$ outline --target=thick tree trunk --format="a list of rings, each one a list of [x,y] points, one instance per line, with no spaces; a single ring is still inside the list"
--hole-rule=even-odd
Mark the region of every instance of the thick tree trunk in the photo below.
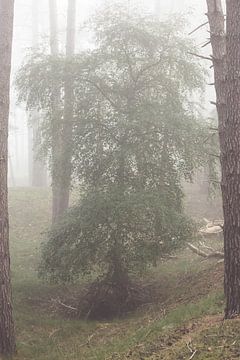
[[[225,312],[226,318],[230,318],[240,314],[240,4],[239,0],[227,0],[227,28],[226,32],[227,62],[227,91],[226,95],[227,107],[227,117],[224,135],[225,139],[224,144],[224,149],[222,149],[222,163],[224,175],[222,185],[222,189],[224,196],[223,202],[224,212],[225,264],[225,292],[227,302]]]
[[[224,15],[221,0],[207,0],[208,8],[208,15],[210,26],[211,42],[213,50],[213,57],[215,77],[215,85],[217,97],[217,109],[219,121],[219,133],[221,157],[222,177],[221,185],[222,189],[224,220],[224,245],[225,267],[225,290],[226,302],[225,317],[230,318],[240,314],[240,206],[240,139],[240,80],[239,76],[240,70],[240,45],[239,41],[240,35],[240,4],[238,0],[227,0],[227,37],[225,33]]]
[[[9,242],[8,202],[8,189],[7,184],[8,162],[8,130],[9,108],[10,77],[13,24],[14,2],[13,0],[0,0],[0,67],[1,71],[0,76],[0,354],[5,355],[12,355],[15,351],[15,342],[14,327],[12,311],[11,287],[10,278],[10,265]]]

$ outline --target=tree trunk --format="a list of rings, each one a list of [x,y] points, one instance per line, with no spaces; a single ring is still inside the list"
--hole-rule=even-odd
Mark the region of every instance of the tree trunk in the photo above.
[[[71,184],[72,166],[71,162],[72,158],[72,140],[73,118],[73,103],[74,99],[72,79],[69,77],[68,64],[69,59],[74,55],[75,43],[75,38],[76,8],[76,0],[69,0],[68,3],[67,29],[66,40],[66,58],[65,73],[64,96],[64,107],[63,126],[61,142],[60,153],[60,164],[59,168],[61,172],[58,178],[58,200],[57,209],[55,213],[55,220],[62,216],[67,209],[69,205],[70,190]]]
[[[35,109],[29,113],[28,136],[28,152],[29,162],[28,160],[29,168],[29,182],[30,186],[39,187],[47,187],[47,170],[45,162],[39,158],[39,144],[40,118],[40,114]],[[37,50],[39,43],[39,8],[37,0],[32,0],[32,48]]]
[[[64,108],[63,125],[57,117],[58,112],[59,92],[56,84],[56,92],[53,107],[56,109],[52,112],[55,113],[53,121],[53,132],[52,175],[52,188],[53,196],[52,219],[53,223],[59,219],[67,209],[69,205],[69,198],[71,183],[72,167],[71,163],[72,155],[72,139],[73,117],[73,90],[72,79],[69,78],[68,65],[69,58],[74,54],[75,40],[76,5],[76,0],[68,0],[68,7],[67,28],[66,45],[66,59],[64,93],[65,93],[64,104]],[[50,42],[52,55],[58,55],[57,27],[56,4],[56,0],[50,0],[50,22],[51,38]]]
[[[52,132],[51,136],[52,140],[52,162],[51,166],[52,174],[52,223],[56,222],[59,216],[59,211],[60,191],[61,191],[59,183],[61,176],[61,170],[60,161],[61,153],[60,151],[61,147],[61,143],[60,139],[62,126],[59,112],[60,92],[59,87],[56,80],[55,88],[54,88],[52,96],[52,126],[51,130]],[[49,0],[49,13],[50,35],[50,48],[52,56],[59,56],[58,32],[57,9],[56,0]]]
[[[239,188],[240,182],[239,178],[240,172],[240,104],[239,99],[240,81],[239,77],[240,67],[240,45],[239,41],[240,33],[240,4],[238,0],[227,0],[227,37],[225,34],[225,29],[223,9],[221,0],[207,0],[208,8],[208,15],[210,26],[211,42],[213,50],[213,57],[215,77],[215,85],[217,97],[217,109],[219,121],[219,132],[221,159],[222,175],[221,187],[222,191],[224,219],[224,245],[225,267],[225,284],[224,284],[226,300],[225,317],[230,318],[240,314],[240,206],[240,192]]]
[[[9,108],[10,77],[11,67],[11,54],[12,46],[13,24],[14,0],[0,0],[0,67],[1,71],[0,76],[0,354],[5,355],[12,355],[15,351],[15,342],[14,327],[12,311],[12,301],[10,276],[9,234],[8,207],[8,188],[7,184],[8,162],[8,130]]]
[[[225,292],[227,302],[225,312],[226,318],[231,318],[240,314],[240,76],[240,41],[240,4],[239,0],[229,0],[226,2],[227,8],[227,28],[226,32],[227,66],[227,76],[226,80],[227,88],[226,96],[227,108],[227,117],[224,132],[224,147],[222,150],[222,159],[223,175],[222,189],[224,196],[223,200],[224,216],[224,236],[225,242],[224,246],[225,252]]]

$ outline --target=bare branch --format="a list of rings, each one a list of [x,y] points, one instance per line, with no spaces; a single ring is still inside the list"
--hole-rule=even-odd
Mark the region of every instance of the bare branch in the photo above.
[[[210,40],[208,41],[203,45],[202,44],[202,48],[206,47],[207,45],[211,44],[211,41]]]
[[[214,60],[210,57],[207,57],[202,55],[190,52],[188,52],[189,54],[197,57],[205,60],[212,61]]]
[[[224,259],[224,253],[219,251],[213,251],[209,253],[207,253],[190,243],[187,243],[188,247],[190,248],[192,252],[206,259],[214,258],[219,259]]]
[[[209,23],[207,20],[206,22],[200,25],[193,30],[188,34],[190,36],[191,35],[203,27]]]

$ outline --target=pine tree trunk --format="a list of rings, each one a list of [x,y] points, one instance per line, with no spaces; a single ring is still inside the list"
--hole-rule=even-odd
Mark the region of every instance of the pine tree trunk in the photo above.
[[[226,2],[227,8],[226,47],[227,51],[227,90],[226,96],[227,106],[227,116],[224,137],[225,135],[224,149],[222,149],[222,162],[224,177],[223,176],[222,190],[224,195],[223,204],[224,209],[225,265],[225,292],[227,302],[225,312],[226,318],[231,318],[240,314],[240,4],[239,0],[229,0]]]
[[[227,0],[227,34],[225,34],[224,17],[221,0],[207,0],[208,8],[208,15],[210,26],[211,42],[213,50],[213,57],[215,77],[215,85],[217,97],[217,109],[219,121],[219,132],[221,159],[222,177],[221,187],[222,191],[224,219],[224,241],[225,263],[225,284],[224,284],[226,300],[225,317],[230,318],[240,314],[240,205],[240,127],[240,81],[239,77],[240,69],[240,45],[239,41],[240,35],[240,4],[238,0]]]
[[[13,0],[0,0],[0,67],[1,71],[0,76],[0,354],[5,355],[12,355],[15,351],[15,342],[14,327],[12,311],[12,303],[10,275],[9,233],[8,210],[8,188],[7,184],[8,162],[8,130],[9,108],[10,77],[11,67],[11,56],[12,42],[13,24],[14,2]]]
[[[57,117],[58,111],[59,93],[57,85],[53,102],[53,113],[55,113],[53,121],[53,129],[52,172],[52,191],[53,195],[52,218],[53,223],[59,219],[67,209],[69,205],[69,197],[71,184],[72,164],[71,166],[72,152],[72,138],[73,116],[73,92],[72,79],[69,79],[68,66],[68,59],[74,54],[75,40],[76,4],[76,0],[69,0],[68,5],[67,30],[66,43],[66,75],[64,89],[65,94],[63,124],[60,123]],[[50,42],[52,55],[58,55],[57,27],[56,0],[50,0],[50,21],[51,37]]]
[[[51,130],[52,132],[51,136],[52,140],[52,162],[51,166],[52,170],[52,223],[56,222],[59,217],[59,210],[60,206],[59,202],[61,198],[61,190],[59,182],[61,178],[61,167],[60,163],[61,153],[61,141],[60,136],[62,128],[61,120],[59,113],[60,91],[57,82],[53,92],[52,97],[52,126]],[[56,0],[49,0],[49,12],[50,34],[50,48],[52,56],[59,56],[58,32],[57,9]]]
[[[30,124],[28,124],[29,130],[29,142],[30,140],[29,149],[29,171],[30,185],[34,187],[47,187],[47,171],[46,164],[44,160],[39,158],[40,133],[41,120],[39,112],[37,110],[33,110],[30,114]],[[39,44],[39,5],[36,0],[32,0],[32,48],[36,50]]]
[[[74,55],[75,45],[75,38],[76,8],[76,0],[68,0],[67,32],[66,37],[66,56],[65,77],[64,92],[65,96],[64,101],[64,116],[63,121],[62,144],[61,169],[60,186],[58,215],[61,216],[67,209],[69,205],[70,189],[71,185],[72,165],[72,140],[73,118],[73,104],[74,100],[73,85],[72,80],[69,76],[70,72],[68,70],[68,60]]]

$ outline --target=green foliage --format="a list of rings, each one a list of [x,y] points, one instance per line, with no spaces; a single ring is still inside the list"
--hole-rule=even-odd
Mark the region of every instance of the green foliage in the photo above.
[[[120,276],[126,273],[144,272],[146,265],[158,260],[159,256],[181,245],[189,236],[192,226],[181,213],[176,210],[174,204],[165,204],[161,192],[127,194],[123,195],[117,189],[113,191],[89,193],[81,200],[80,205],[72,208],[62,222],[54,227],[50,233],[48,242],[43,246],[43,259],[40,270],[42,274],[50,275],[51,280],[71,281],[76,278],[79,274],[93,272],[100,272],[109,276]]]
[[[55,280],[70,281],[80,274],[96,270],[118,280],[125,275],[144,268],[159,257],[181,245],[191,234],[191,225],[183,214],[181,181],[183,177],[191,179],[194,169],[204,163],[202,155],[202,141],[205,131],[199,113],[199,107],[193,99],[203,88],[203,70],[190,54],[194,49],[192,42],[184,36],[183,20],[161,22],[153,17],[137,13],[130,15],[124,8],[108,7],[98,14],[89,25],[94,39],[94,48],[68,60],[67,68],[74,90],[74,120],[72,146],[74,176],[80,183],[85,195],[78,206],[72,209],[59,225],[50,232],[48,242],[44,245],[41,271]],[[56,119],[52,112],[52,98],[57,87],[62,95],[59,105],[59,126],[61,126],[64,97],[64,82],[66,74],[66,60],[37,54],[21,68],[17,81],[20,101],[25,101],[28,108],[38,108],[44,111],[46,118],[43,135],[47,149],[51,151],[52,141],[49,130]]]

